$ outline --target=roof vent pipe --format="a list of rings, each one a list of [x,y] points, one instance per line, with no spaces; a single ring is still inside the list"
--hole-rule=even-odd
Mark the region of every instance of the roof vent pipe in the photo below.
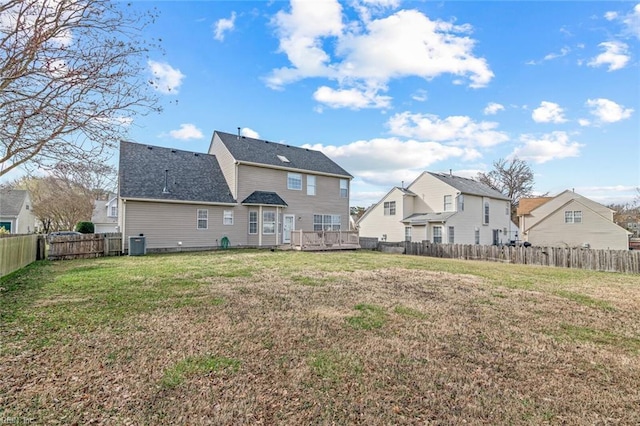
[[[164,187],[162,193],[165,194],[169,194],[168,185],[168,169],[165,169],[165,182]]]
[[[452,169],[449,169],[449,176],[452,177]]]
[[[238,131],[237,135],[237,139],[239,140],[241,136],[241,127],[238,127],[237,130]]]

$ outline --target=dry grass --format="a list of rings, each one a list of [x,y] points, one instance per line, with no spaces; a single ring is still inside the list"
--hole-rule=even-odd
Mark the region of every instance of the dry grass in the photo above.
[[[0,282],[3,320],[0,359],[0,419],[32,419],[34,423],[87,424],[464,424],[640,424],[640,287],[637,276],[364,253],[228,252],[102,259],[38,264]]]

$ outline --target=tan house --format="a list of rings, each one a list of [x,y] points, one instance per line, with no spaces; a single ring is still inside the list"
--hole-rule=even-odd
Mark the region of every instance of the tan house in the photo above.
[[[152,251],[205,249],[223,246],[240,247],[271,247],[290,243],[294,231],[349,230],[349,196],[351,175],[319,151],[215,131],[207,154],[126,142],[121,142],[119,172],[119,224],[123,237],[123,250],[127,251],[128,237],[144,235],[147,249]]]
[[[6,231],[13,234],[26,234],[35,232],[35,227],[36,219],[33,213],[30,199],[28,191],[24,190],[4,190],[0,192],[0,227]]]
[[[475,180],[444,173],[424,172],[406,188],[394,187],[376,204],[368,209],[357,222],[360,237],[375,237],[383,241],[421,241],[425,240],[437,243],[474,244],[506,244],[516,239],[517,227],[510,220],[510,199],[499,192]]]
[[[578,194],[570,190],[566,190],[554,197],[544,197],[521,199],[517,210],[520,232],[524,240],[535,246],[570,247],[580,247],[596,249],[602,249],[625,250],[629,248],[628,232],[613,222],[613,210]]]

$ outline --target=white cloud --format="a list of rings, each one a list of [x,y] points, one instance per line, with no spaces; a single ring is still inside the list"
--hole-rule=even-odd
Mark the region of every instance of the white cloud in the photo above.
[[[235,26],[236,13],[232,11],[231,17],[227,19],[223,18],[215,22],[213,26],[214,32],[214,39],[219,41],[223,41],[226,33],[233,30]]]
[[[622,42],[616,41],[611,41],[598,44],[604,51],[604,52],[593,58],[588,63],[589,66],[594,67],[598,67],[604,65],[608,65],[608,71],[613,71],[621,69],[626,66],[630,59],[628,52],[628,45]]]
[[[241,129],[241,135],[244,136],[255,139],[259,139],[260,137],[259,133],[254,130],[246,127]]]
[[[612,21],[618,18],[618,13],[614,11],[609,11],[604,14],[604,18],[609,21]]]
[[[429,114],[416,114],[408,112],[397,113],[389,119],[387,124],[392,134],[400,136],[422,140],[444,142],[450,145],[473,147],[491,147],[509,140],[508,134],[496,130],[498,124],[494,122],[475,122],[468,116],[451,116],[441,120],[437,115]]]
[[[630,117],[634,111],[632,108],[626,108],[608,99],[599,98],[597,99],[587,99],[586,105],[591,108],[591,114],[595,116],[600,122],[607,123],[612,123],[626,119]]]
[[[587,119],[582,118],[578,120],[579,125],[583,127],[586,127],[591,125],[591,121]]]
[[[320,144],[310,145],[303,145],[303,147],[321,151],[367,184],[387,186],[399,185],[402,180],[408,183],[433,164],[451,158],[461,158],[467,160],[479,158],[480,154],[474,149],[450,146],[435,142],[423,142],[412,139],[404,140],[393,137],[358,141],[342,146],[324,146]]]
[[[171,130],[169,133],[170,136],[176,139],[185,140],[195,139],[199,139],[203,138],[203,134],[200,129],[198,129],[195,125],[187,123],[188,124],[181,124],[180,129],[176,130]]]
[[[640,39],[640,2],[634,6],[632,10],[625,14],[621,14],[615,11],[606,12],[604,16],[606,20],[613,21],[619,21],[624,27],[625,35],[629,35],[636,38]]]
[[[545,61],[552,60],[558,58],[563,57],[569,54],[571,50],[567,47],[562,47],[559,53],[551,53],[546,55],[543,59]]]
[[[388,108],[392,97],[377,95],[374,90],[360,90],[355,88],[334,90],[326,86],[322,86],[316,90],[313,96],[315,100],[332,108],[349,108],[355,110],[365,108]]]
[[[427,91],[423,89],[419,89],[411,96],[413,100],[420,102],[425,102],[428,98],[428,93]]]
[[[504,106],[498,103],[493,102],[489,102],[483,111],[484,115],[493,115],[497,114],[497,112],[506,110]]]
[[[279,11],[272,21],[280,41],[279,50],[287,55],[291,66],[274,69],[265,79],[266,84],[273,89],[280,89],[286,85],[299,80],[312,77],[326,78],[338,82],[340,89],[332,90],[331,95],[348,94],[351,88],[357,88],[360,93],[366,92],[369,99],[378,99],[377,92],[386,90],[389,80],[411,76],[421,77],[428,80],[446,74],[454,75],[456,82],[466,82],[472,89],[486,86],[494,76],[485,59],[473,55],[475,41],[469,37],[471,26],[431,20],[425,15],[415,10],[402,10],[385,17],[370,20],[360,12],[360,20],[343,21],[342,7],[336,0],[316,1],[292,0],[290,12]],[[362,1],[350,4],[357,8],[375,8],[376,13],[398,6],[395,0]],[[369,102],[379,108],[386,108],[386,102]],[[330,94],[325,85],[321,94]],[[347,102],[344,107],[351,107],[352,103]]]
[[[517,157],[523,160],[530,161],[540,164],[556,159],[579,156],[580,148],[585,146],[570,140],[569,136],[566,132],[558,131],[540,136],[528,135],[523,135],[519,138],[523,145],[515,149],[510,157]]]
[[[168,64],[149,60],[148,63],[149,68],[153,76],[151,83],[154,89],[164,94],[177,94],[180,86],[185,76],[180,70],[172,67]]]
[[[540,123],[562,123],[567,121],[564,117],[564,112],[562,108],[557,104],[552,102],[542,101],[539,107],[533,110],[532,114],[532,118],[535,122]]]

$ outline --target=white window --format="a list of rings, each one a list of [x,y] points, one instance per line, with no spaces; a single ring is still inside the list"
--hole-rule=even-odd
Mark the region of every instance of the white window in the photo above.
[[[223,224],[226,225],[233,225],[233,210],[224,210],[223,215]]]
[[[314,227],[314,231],[339,231],[341,228],[341,215],[330,215],[314,214],[313,217],[314,221],[313,225]]]
[[[208,210],[206,209],[198,209],[197,212],[197,229],[208,229]]]
[[[505,207],[505,215],[509,215],[510,214],[510,210],[511,206],[510,202],[507,201]]]
[[[453,204],[452,203],[452,196],[450,195],[445,195],[444,198],[444,210],[445,212],[452,211]]]
[[[249,234],[257,234],[258,232],[258,212],[256,211],[250,211],[249,214]]]
[[[405,241],[411,241],[411,229],[413,229],[409,226],[410,227],[405,227]]]
[[[275,233],[275,228],[276,216],[275,212],[271,211],[267,211],[263,212],[263,234],[268,235],[276,234]]]
[[[112,205],[110,209],[110,216],[113,217],[117,217],[117,206],[113,205]]]
[[[565,223],[582,223],[582,212],[580,211],[565,211]]]
[[[288,189],[293,190],[301,190],[302,188],[302,175],[298,173],[288,173],[287,181],[287,185]]]
[[[490,214],[490,206],[489,201],[484,201],[483,223],[484,225],[488,225],[489,224]]]
[[[434,226],[433,229],[433,242],[436,243],[442,243],[442,227],[440,226]]]
[[[454,244],[454,228],[453,226],[449,226],[448,229],[448,243],[450,244]]]
[[[475,229],[474,235],[475,243],[476,245],[480,244],[480,231],[479,229]]]
[[[348,198],[348,180],[346,179],[340,179],[340,197],[343,198]]]
[[[458,197],[458,211],[464,211],[464,195],[462,194],[461,193]]]
[[[395,201],[391,201],[389,202],[384,202],[384,215],[386,216],[391,215],[395,215],[396,213],[396,203]]]
[[[311,175],[307,175],[307,195],[311,196],[315,196],[316,194],[316,177]]]

